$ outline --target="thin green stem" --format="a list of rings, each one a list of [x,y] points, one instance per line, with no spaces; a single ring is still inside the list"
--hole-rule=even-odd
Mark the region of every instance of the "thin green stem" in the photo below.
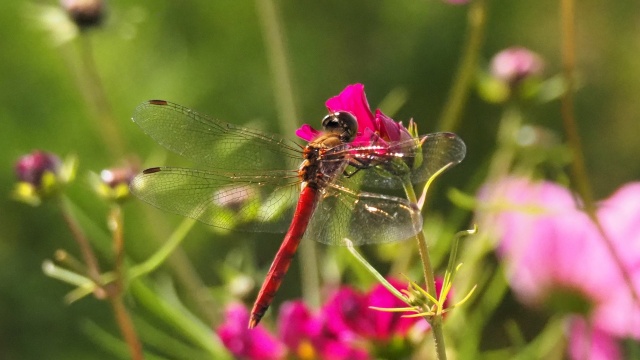
[[[166,261],[167,267],[184,290],[184,292],[188,298],[195,307],[199,315],[203,317],[211,324],[217,324],[219,321],[220,312],[216,311],[216,303],[211,293],[207,288],[191,262],[188,256],[182,248],[176,247]],[[170,229],[167,224],[160,219],[158,213],[152,211],[147,207],[145,207],[146,223],[154,225],[149,228],[149,234],[156,245],[160,248],[167,241],[166,236]]]
[[[415,237],[417,241],[419,253],[421,259],[426,286],[427,293],[432,297],[437,299],[438,296],[435,285],[435,277],[429,255],[424,233],[422,230],[417,232]],[[440,360],[446,360],[446,348],[444,340],[444,335],[442,325],[442,314],[438,313],[433,316],[427,318],[431,326],[435,343],[437,358]],[[403,181],[404,189],[408,199],[415,204],[418,200],[412,185],[409,179],[404,176]]]
[[[274,92],[281,130],[290,131],[298,126],[292,83],[288,68],[287,53],[284,34],[276,7],[272,0],[256,0],[257,13],[259,17],[265,44],[266,45],[267,55],[273,79]]]
[[[114,254],[115,254],[115,271],[116,278],[113,284],[108,284],[105,288],[117,323],[121,333],[126,342],[133,360],[140,360],[144,359],[142,345],[139,339],[130,316],[123,301],[124,281],[123,277],[124,255],[124,239],[123,230],[124,222],[122,210],[120,206],[116,204],[112,206],[108,219],[109,227],[112,233]]]
[[[205,351],[209,354],[211,359],[229,359],[230,357],[225,351],[218,338],[209,325],[202,322],[198,319],[178,302],[174,301],[169,301],[148,286],[140,279],[133,279],[130,283],[131,294],[135,297],[139,305],[143,307],[158,319],[177,331],[185,338]]]
[[[80,250],[82,258],[87,269],[87,274],[89,278],[97,284],[101,284],[101,279],[100,270],[97,259],[89,242],[82,228],[73,213],[69,199],[64,196],[60,196],[58,200],[58,204],[61,210],[65,222],[71,231],[74,239],[76,242]],[[96,296],[100,298],[104,295],[100,292],[96,292]],[[95,289],[98,291],[99,287]]]
[[[130,316],[125,306],[122,298],[122,294],[118,294],[110,297],[109,301],[112,307],[117,323],[129,349],[132,360],[140,360],[144,359],[142,345],[139,340]]]
[[[115,263],[114,270],[116,277],[115,285],[119,292],[121,292],[123,288],[123,283],[124,251],[124,244],[123,227],[124,221],[121,207],[116,204],[112,206],[108,221],[110,230],[111,230],[113,239],[113,249],[115,257]]]
[[[261,24],[269,62],[273,78],[273,83],[281,130],[290,131],[297,127],[297,119],[291,79],[288,69],[287,53],[285,45],[285,38],[274,2],[270,0],[256,0],[257,13]],[[300,246],[300,263],[305,265],[300,267],[302,280],[302,292],[306,302],[314,306],[320,305],[318,258],[315,244],[309,241],[303,241]]]
[[[181,243],[192,228],[196,222],[196,221],[190,218],[185,218],[181,224],[176,229],[165,243],[150,257],[144,262],[134,266],[129,269],[128,276],[129,280],[131,280],[151,272],[158,268],[172,253]]]
[[[123,137],[122,137],[108,101],[106,93],[98,72],[92,46],[91,39],[88,33],[81,33],[80,38],[82,72],[80,81],[80,87],[87,103],[94,112],[94,122],[99,132],[100,137],[104,142],[107,149],[114,158],[120,158],[124,153],[125,149]]]
[[[576,60],[575,25],[575,0],[561,0],[562,51],[563,70],[567,88],[561,99],[561,112],[565,131],[569,145],[572,151],[573,159],[571,166],[571,177],[578,193],[583,201],[584,209],[595,225],[609,253],[619,270],[630,291],[635,303],[640,305],[640,293],[633,284],[632,278],[625,266],[612,241],[604,229],[597,216],[597,210],[589,178],[582,146],[574,111],[575,74]]]
[[[581,141],[574,112],[575,66],[574,1],[572,0],[561,0],[561,7],[562,39],[562,55],[563,71],[566,83],[566,90],[561,99],[561,111],[564,129],[566,134],[569,145],[572,151],[573,160],[570,167],[573,181],[579,194],[584,202],[585,209],[588,213],[592,213],[595,207],[593,193],[589,183]]]
[[[455,78],[442,114],[440,118],[438,127],[439,131],[454,131],[458,128],[463,110],[473,83],[480,51],[484,42],[484,35],[486,24],[487,0],[474,0],[471,3],[468,15],[468,25],[467,36],[464,47],[464,51]]]

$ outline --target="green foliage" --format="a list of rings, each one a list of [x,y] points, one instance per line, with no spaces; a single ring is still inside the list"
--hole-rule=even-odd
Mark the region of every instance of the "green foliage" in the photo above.
[[[107,17],[101,26],[80,33],[61,18],[57,2],[9,1],[0,2],[0,33],[4,34],[0,66],[0,189],[4,189],[0,227],[0,359],[125,358],[129,355],[107,304],[86,293],[71,306],[61,305],[71,286],[42,275],[41,264],[60,248],[82,258],[56,204],[45,202],[37,209],[11,200],[14,160],[33,149],[78,156],[77,180],[65,189],[73,211],[96,251],[103,271],[109,272],[115,264],[108,222],[109,204],[92,193],[86,177],[132,156],[148,166],[164,165],[147,159],[164,159],[172,165],[190,165],[185,160],[164,151],[129,120],[134,109],[142,101],[155,98],[168,99],[233,123],[259,122],[267,130],[294,139],[294,129],[280,129],[276,87],[259,17],[253,2],[137,0],[108,2]],[[435,131],[462,53],[468,8],[434,0],[301,2],[291,0],[277,2],[287,53],[298,123],[316,124],[326,113],[323,102],[351,82],[365,83],[373,107],[386,98],[396,120],[414,119],[422,133]],[[142,331],[148,358],[196,359],[227,355],[212,333],[225,304],[233,300],[251,300],[254,294],[236,294],[226,288],[230,272],[254,272],[249,275],[259,279],[258,269],[266,269],[281,239],[281,235],[220,232],[197,225],[176,255],[162,265],[155,263],[135,274],[146,276],[125,285],[124,304],[135,308],[134,324]],[[600,1],[579,1],[579,87],[575,105],[591,182],[599,199],[640,174],[639,108],[636,101],[640,93],[637,30],[636,0],[609,2],[604,9]],[[572,158],[561,141],[562,123],[556,100],[567,86],[556,74],[561,71],[556,1],[497,1],[489,3],[485,44],[479,55],[486,62],[495,51],[514,45],[527,46],[547,58],[545,80],[530,82],[523,91],[517,123],[538,127],[554,141],[525,146],[515,143],[513,169],[566,181],[565,166]],[[475,294],[445,321],[445,336],[462,358],[474,358],[481,350],[487,358],[506,359],[519,350],[522,357],[552,354],[560,325],[554,319],[544,331],[538,329],[540,314],[516,308],[487,240],[462,240],[464,266],[456,276],[454,291],[464,297],[477,283]],[[488,164],[498,164],[496,148],[503,148],[497,104],[507,100],[507,89],[480,71],[456,132],[467,142],[468,159],[440,179],[428,198],[425,227],[438,230],[428,244],[436,249],[435,268],[442,274],[446,266],[446,246],[458,230],[468,228],[474,193],[486,177]],[[170,240],[173,247],[183,239],[170,238],[181,219],[131,199],[124,207],[125,268],[142,263]],[[403,243],[387,253],[372,261],[377,269],[388,267],[420,280],[415,260],[401,261]],[[281,299],[300,297],[300,281],[293,272],[284,284]],[[487,335],[506,331],[507,324],[526,341],[519,349],[512,340]],[[340,258],[338,265],[360,281],[367,278],[350,259]],[[335,269],[322,269],[323,279],[340,281]],[[229,260],[242,247],[243,264]],[[455,209],[442,189],[464,189],[450,192]],[[256,202],[255,217],[262,211]]]

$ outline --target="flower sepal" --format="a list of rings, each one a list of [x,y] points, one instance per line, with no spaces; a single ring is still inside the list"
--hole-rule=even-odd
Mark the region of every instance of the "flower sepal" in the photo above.
[[[95,173],[89,173],[89,181],[93,189],[101,198],[118,203],[125,201],[129,198],[131,194],[129,189],[129,185],[138,171],[138,167],[137,163],[132,161],[124,165],[124,166],[102,170],[99,175]]]

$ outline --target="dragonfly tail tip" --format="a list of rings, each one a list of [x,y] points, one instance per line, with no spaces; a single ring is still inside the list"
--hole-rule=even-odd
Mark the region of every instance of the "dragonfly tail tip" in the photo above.
[[[259,321],[259,319],[255,318],[252,314],[252,316],[249,322],[248,327],[249,329],[253,329],[254,328],[258,325]]]

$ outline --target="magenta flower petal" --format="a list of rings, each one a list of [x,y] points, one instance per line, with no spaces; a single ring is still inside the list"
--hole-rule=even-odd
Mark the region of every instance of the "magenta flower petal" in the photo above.
[[[403,127],[401,123],[395,121],[383,114],[380,110],[376,110],[375,117],[372,112],[367,101],[364,89],[364,85],[360,84],[348,85],[339,95],[333,97],[326,101],[326,106],[330,113],[343,111],[348,112],[355,116],[358,123],[358,128],[357,137],[351,142],[357,145],[365,145],[374,142],[380,142],[383,144],[390,141],[398,141],[410,139],[411,137],[407,129]],[[295,132],[297,136],[307,141],[311,141],[317,137],[320,132],[305,124]]]
[[[406,307],[407,305],[395,297],[383,286],[379,284],[366,294],[362,294],[348,287],[344,287],[338,291],[324,307],[323,312],[331,329],[337,333],[341,333],[345,339],[356,336],[385,342],[395,336],[403,336],[417,323],[424,320],[420,318],[403,318],[403,313],[378,311],[370,308],[370,306],[385,308],[393,308]],[[407,289],[406,283],[393,279],[388,280],[396,289]]]
[[[371,309],[367,309],[367,318],[372,321],[374,330],[372,337],[378,340],[387,340],[396,335],[403,336],[418,322],[425,321],[420,318],[409,318],[403,317],[404,313],[392,312],[385,312]],[[368,294],[368,305],[382,308],[393,308],[406,307],[407,305],[394,296],[381,284],[377,284]],[[408,284],[395,279],[387,279],[397,290],[406,289]]]
[[[321,132],[317,130],[312,128],[311,126],[307,124],[303,124],[300,128],[296,130],[295,134],[300,138],[309,142],[314,140]]]
[[[580,360],[584,359],[597,360],[611,360],[622,359],[621,351],[616,339],[606,332],[600,329],[591,327],[582,317],[575,317],[570,320],[569,351],[570,359]]]
[[[242,304],[232,304],[225,311],[225,318],[223,324],[218,327],[217,333],[225,346],[232,354],[238,358],[250,360],[274,360],[283,359],[286,354],[283,344],[266,331],[261,325],[253,329],[248,329],[247,325],[249,321],[249,312]]]
[[[365,335],[373,332],[365,316],[365,312],[367,309],[366,296],[346,286],[339,289],[327,302],[322,309],[322,315],[326,321],[327,327],[334,333],[339,334],[340,337],[347,340],[353,339],[357,335]]]
[[[388,141],[399,141],[410,140],[412,137],[406,128],[402,124],[401,122],[396,122],[392,119],[386,116],[381,110],[377,109],[375,116],[375,127],[383,140]]]
[[[330,328],[326,322],[327,318],[322,316],[315,315],[311,313],[304,303],[300,301],[284,303],[280,311],[280,315],[278,319],[279,329],[279,335],[283,341],[298,358],[314,358],[344,360],[359,359],[364,360],[369,358],[368,354],[364,350],[359,348],[343,334],[337,332]]]
[[[362,349],[356,348],[352,346],[348,346],[344,343],[340,341],[331,341],[326,343],[321,353],[322,355],[321,359],[344,360],[366,360],[370,359],[370,358],[366,351]]]
[[[325,104],[330,113],[341,111],[346,111],[355,116],[358,122],[359,132],[363,132],[365,128],[375,129],[374,122],[374,117],[370,109],[364,90],[364,85],[357,83],[346,87],[340,94],[327,100]]]
[[[305,304],[301,301],[291,301],[283,304],[280,309],[278,321],[278,333],[283,342],[292,350],[298,349],[302,341],[310,338],[314,336],[318,333],[319,322],[315,319]]]

